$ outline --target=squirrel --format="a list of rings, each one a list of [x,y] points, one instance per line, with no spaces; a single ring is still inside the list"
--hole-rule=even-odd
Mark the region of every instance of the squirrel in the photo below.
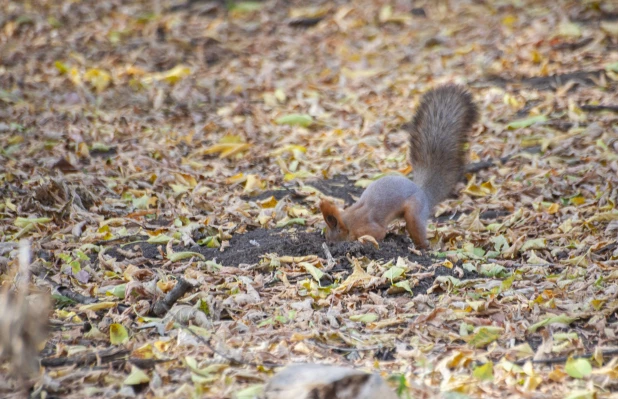
[[[448,84],[428,91],[423,95],[412,121],[401,127],[409,133],[410,151],[410,159],[414,172],[413,182],[404,176],[391,175],[380,178],[369,185],[356,203],[343,210],[328,200],[321,200],[319,207],[327,225],[325,235],[328,242],[353,241],[367,234],[377,240],[384,240],[389,224],[396,219],[401,218],[405,219],[407,231],[417,248],[427,248],[429,244],[426,236],[427,222],[434,206],[446,199],[463,176],[466,160],[465,146],[469,132],[478,119],[478,111],[471,94],[464,88],[458,85]]]

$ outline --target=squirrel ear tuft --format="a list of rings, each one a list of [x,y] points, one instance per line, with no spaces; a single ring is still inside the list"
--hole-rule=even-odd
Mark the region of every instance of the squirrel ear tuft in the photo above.
[[[335,229],[343,225],[340,218],[339,209],[331,202],[323,199],[320,203],[320,209],[326,223],[331,229]]]

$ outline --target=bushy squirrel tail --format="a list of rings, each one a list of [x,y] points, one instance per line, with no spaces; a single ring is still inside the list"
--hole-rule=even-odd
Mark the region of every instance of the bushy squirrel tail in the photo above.
[[[464,147],[467,142],[468,133],[478,118],[477,108],[470,93],[463,87],[450,84],[431,90],[423,95],[414,117],[406,127],[410,136],[410,160],[414,169],[414,182],[422,188],[429,200],[431,208],[445,199],[449,196],[457,183],[463,176],[466,160],[466,151]]]

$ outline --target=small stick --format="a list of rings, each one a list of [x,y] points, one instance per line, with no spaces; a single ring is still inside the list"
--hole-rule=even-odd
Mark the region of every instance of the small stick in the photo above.
[[[176,285],[166,295],[163,299],[155,303],[152,311],[156,316],[161,317],[165,315],[169,310],[189,289],[193,288],[193,286],[185,280],[181,278],[179,278]]]
[[[327,265],[324,270],[326,271],[330,271],[336,264],[336,262],[331,253],[329,249],[327,244],[324,242],[322,245],[322,247],[327,259]]]

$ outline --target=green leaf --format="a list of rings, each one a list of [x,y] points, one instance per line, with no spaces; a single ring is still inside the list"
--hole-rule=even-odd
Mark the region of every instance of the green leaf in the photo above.
[[[492,381],[494,377],[493,374],[493,362],[490,361],[483,365],[475,368],[473,371],[473,377],[474,377],[482,381]]]
[[[364,314],[358,315],[353,315],[348,318],[352,321],[366,323],[370,323],[375,321],[378,319],[378,315],[374,313],[368,313]]]
[[[285,219],[277,223],[276,226],[278,228],[285,227],[296,224],[296,225],[300,225],[304,226],[306,222],[304,218],[294,218],[290,219]]]
[[[290,115],[283,116],[275,120],[275,123],[281,125],[297,126],[308,127],[313,123],[313,119],[310,115],[306,114],[288,114]]]
[[[547,247],[547,240],[544,238],[539,238],[535,239],[527,240],[520,249],[521,252],[525,252],[532,249],[543,249]]]
[[[618,73],[618,62],[617,62],[610,64],[605,67],[606,70]]]
[[[135,209],[148,209],[149,205],[150,198],[148,195],[144,195],[141,197],[132,199],[132,204]]]
[[[507,272],[506,268],[505,267],[498,264],[492,263],[488,264],[482,264],[480,267],[479,273],[485,276],[492,277],[504,276]]]
[[[468,337],[467,340],[470,345],[476,348],[480,348],[484,347],[498,339],[503,333],[504,329],[499,327],[484,326],[478,328],[475,333]]]
[[[567,374],[574,378],[581,379],[591,374],[592,370],[592,367],[588,359],[582,358],[573,359],[575,358],[569,358],[565,365],[565,370]]]
[[[595,399],[597,396],[594,391],[580,390],[575,390],[565,397],[565,399]]]
[[[149,382],[150,380],[149,376],[142,370],[133,365],[132,364],[131,372],[124,381],[124,385],[137,385]]]
[[[121,299],[125,299],[126,288],[126,284],[121,284],[114,286],[107,290],[105,292],[109,294],[117,297]]]
[[[410,282],[407,280],[403,280],[392,285],[405,289],[407,292],[412,293],[413,293],[412,288],[411,290]]]
[[[155,244],[167,244],[170,240],[174,239],[173,238],[164,234],[160,234],[160,235],[150,237],[147,241],[148,243]]]
[[[115,323],[110,325],[110,340],[111,344],[116,345],[120,345],[126,343],[129,339],[128,333],[126,329],[122,324]]]
[[[202,246],[206,245],[206,247],[211,248],[217,248],[221,245],[219,241],[217,236],[209,236],[197,241],[198,245]]]
[[[563,314],[556,316],[550,316],[541,321],[536,323],[528,328],[528,332],[535,333],[537,329],[551,324],[557,323],[564,324],[568,325],[574,321],[579,319],[579,317],[574,317]]]
[[[93,152],[107,152],[111,150],[111,147],[103,143],[99,142],[94,142],[91,148],[92,153]]]
[[[202,260],[206,260],[205,256],[197,252],[188,251],[185,251],[181,252],[176,252],[167,255],[167,259],[173,262],[179,261],[184,259],[188,259],[193,257],[197,257],[201,259]]]
[[[494,249],[499,252],[501,252],[509,248],[509,244],[505,236],[503,235],[499,235],[490,239],[494,244]]]
[[[240,2],[232,2],[230,5],[228,9],[240,12],[251,12],[258,11],[263,7],[263,3],[262,2],[254,1],[242,1]]]
[[[401,276],[402,276],[406,269],[396,266],[394,266],[387,270],[383,273],[383,277],[384,277],[392,281],[393,280]]]
[[[324,273],[319,269],[314,266],[310,263],[306,262],[300,262],[299,265],[304,267],[307,272],[311,274],[311,275],[314,279],[315,280],[319,282],[324,275]]]
[[[73,260],[75,261],[70,262],[71,270],[73,274],[74,275],[81,271],[81,266],[79,261],[77,260]]]
[[[507,128],[511,130],[528,127],[532,125],[538,123],[545,122],[549,119],[544,115],[538,115],[530,117],[513,121],[506,126]]]
[[[256,384],[258,385],[253,385],[246,388],[240,391],[235,394],[235,399],[252,399],[258,397],[262,394],[264,386],[263,384]]]
[[[500,292],[502,292],[506,291],[510,289],[515,279],[515,275],[511,275],[511,276],[502,281],[500,288]]]

